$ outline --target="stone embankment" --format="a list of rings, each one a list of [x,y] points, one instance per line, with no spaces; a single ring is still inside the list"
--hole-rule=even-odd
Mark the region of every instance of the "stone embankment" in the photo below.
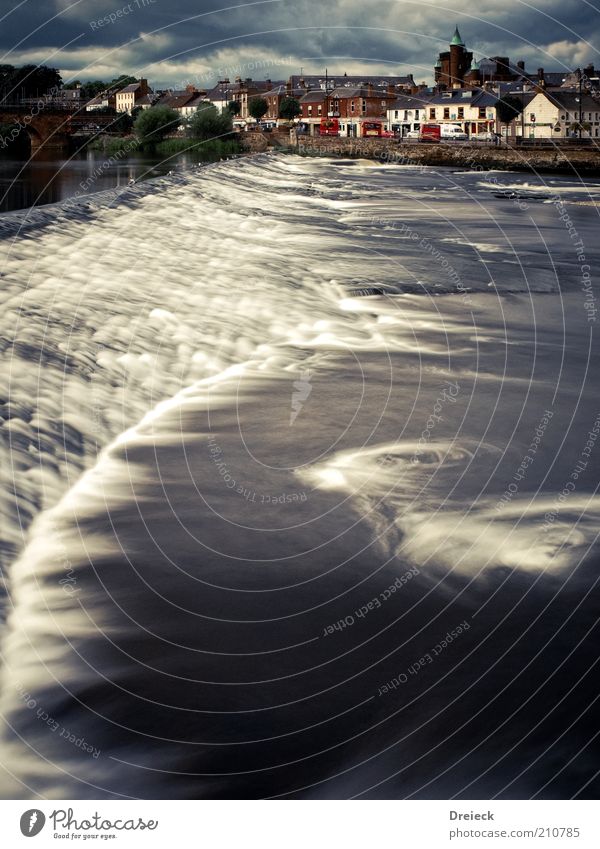
[[[313,156],[338,156],[348,158],[364,158],[403,165],[444,166],[459,167],[474,170],[520,170],[550,172],[600,174],[600,148],[576,149],[560,148],[524,149],[499,147],[476,144],[451,143],[447,144],[402,143],[395,140],[367,139],[325,138],[299,136],[297,140],[292,140],[292,148],[302,155]]]

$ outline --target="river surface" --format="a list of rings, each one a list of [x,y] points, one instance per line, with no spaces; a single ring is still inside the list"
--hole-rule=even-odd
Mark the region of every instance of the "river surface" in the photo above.
[[[73,197],[126,186],[133,180],[139,181],[166,174],[173,170],[184,169],[201,160],[197,154],[178,154],[167,158],[141,154],[132,156],[112,155],[97,151],[87,150],[58,160],[54,153],[41,151],[31,158],[24,160],[13,160],[0,157],[0,212],[4,212],[59,202]]]
[[[600,402],[596,321],[600,184],[571,179],[262,155],[216,165],[164,182],[164,188],[79,218],[76,210],[3,243],[0,322],[3,473],[1,542],[4,558],[1,795],[61,798],[597,798],[598,671]]]

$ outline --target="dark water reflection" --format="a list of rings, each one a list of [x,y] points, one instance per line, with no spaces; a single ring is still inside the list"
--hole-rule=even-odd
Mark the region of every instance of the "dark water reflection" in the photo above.
[[[181,154],[165,157],[148,154],[138,154],[121,158],[98,151],[88,150],[65,156],[49,151],[43,151],[30,158],[20,160],[0,158],[0,212],[4,212],[63,201],[76,195],[86,194],[127,185],[130,180],[148,179],[188,166],[201,160],[198,154]]]

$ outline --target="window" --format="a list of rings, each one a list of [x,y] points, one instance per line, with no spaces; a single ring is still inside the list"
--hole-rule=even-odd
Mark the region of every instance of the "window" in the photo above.
[[[322,114],[322,106],[320,105],[318,105],[318,116],[321,116]]]
[[[464,119],[464,107],[459,107],[458,110],[458,119]]]
[[[367,106],[366,101],[365,99],[362,99],[362,110],[363,114],[366,113]]]
[[[486,117],[486,108],[484,107],[479,107],[479,118],[481,119],[485,119]]]
[[[355,101],[353,100],[351,100],[351,112],[354,113],[355,109]]]
[[[436,112],[435,108],[430,108],[429,113],[429,117],[430,119],[435,120],[436,116]]]
[[[415,109],[415,114],[414,116],[417,121],[419,118],[419,109]]]
[[[445,119],[449,119],[450,117],[450,109],[448,108],[444,108],[443,113],[443,118]]]
[[[398,119],[399,115],[399,111],[397,110],[395,110],[394,115],[395,119]]]

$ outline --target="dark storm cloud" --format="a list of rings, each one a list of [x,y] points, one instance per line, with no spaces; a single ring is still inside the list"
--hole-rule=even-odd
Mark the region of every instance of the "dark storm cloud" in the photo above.
[[[431,78],[431,69],[439,50],[445,48],[457,23],[465,40],[476,56],[501,55],[525,59],[529,67],[564,68],[599,60],[600,11],[586,0],[546,0],[538,6],[510,0],[502,4],[484,0],[476,7],[466,0],[433,3],[384,0],[367,5],[363,0],[268,0],[239,4],[197,0],[58,0],[43,4],[33,0],[11,4],[0,0],[0,42],[5,62],[44,62],[60,67],[65,78],[105,77],[125,72],[148,76],[154,84],[174,84],[193,79],[214,80],[223,75],[281,79],[303,66],[307,72],[320,70],[326,65],[336,72],[371,69],[389,73],[413,70],[417,79]]]

